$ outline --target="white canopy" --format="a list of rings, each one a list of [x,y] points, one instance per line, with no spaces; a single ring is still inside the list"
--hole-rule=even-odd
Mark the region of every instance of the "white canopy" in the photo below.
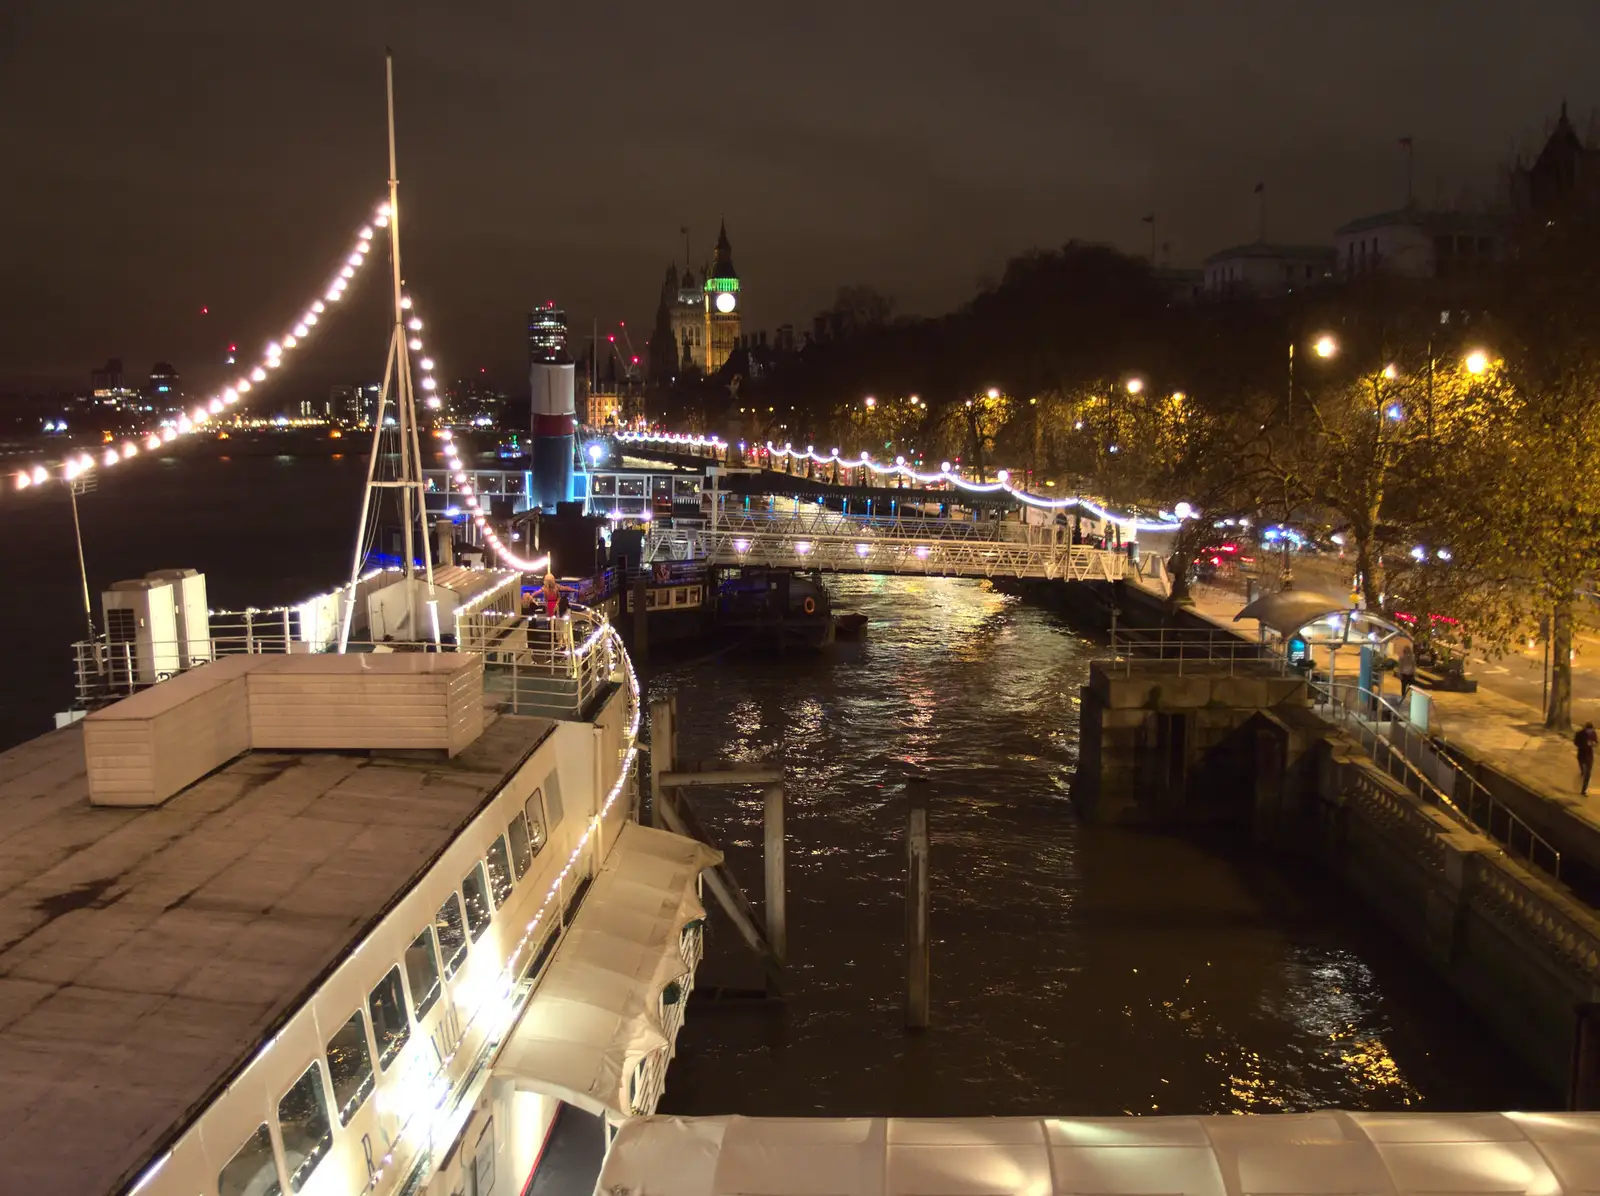
[[[1600,1114],[1384,1114],[1331,1112],[1205,1117],[886,1119],[639,1118],[623,1125],[606,1158],[595,1196],[625,1191],[650,1196],[1048,1196],[1091,1193],[1101,1196],[1251,1196],[1337,1196],[1360,1193],[1394,1196],[1429,1193],[1559,1196],[1600,1190]]]
[[[572,924],[518,1022],[509,1033],[493,1070],[514,1080],[519,1088],[550,1094],[597,1115],[624,1117],[631,1113],[627,1082],[639,1060],[670,1045],[660,1015],[660,996],[667,986],[691,971],[683,953],[683,929],[705,914],[697,895],[698,873],[720,861],[721,854],[693,839],[626,822]]]

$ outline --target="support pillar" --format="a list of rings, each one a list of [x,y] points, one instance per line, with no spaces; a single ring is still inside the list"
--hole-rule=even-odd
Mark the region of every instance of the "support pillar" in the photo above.
[[[764,849],[763,853],[765,893],[764,898],[767,938],[773,952],[780,964],[786,962],[787,946],[784,805],[784,788],[781,783],[765,789],[763,811]]]
[[[930,952],[928,931],[931,896],[929,860],[928,802],[927,781],[918,779],[908,784],[906,908],[907,989],[906,1028],[913,1033],[925,1030],[929,1023]]]
[[[673,695],[651,701],[650,788],[650,826],[660,829],[668,829],[662,808],[665,800],[661,775],[675,771],[677,753],[676,720],[676,701]]]
[[[633,639],[633,657],[642,664],[648,661],[648,615],[646,608],[648,577],[642,565],[641,573],[634,581],[630,598]]]

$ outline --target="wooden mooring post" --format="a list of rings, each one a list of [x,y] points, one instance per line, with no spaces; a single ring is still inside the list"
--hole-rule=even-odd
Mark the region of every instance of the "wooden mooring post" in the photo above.
[[[716,846],[694,808],[686,790],[698,787],[752,785],[763,786],[763,865],[765,926],[758,920],[750,902],[725,861],[705,873],[706,884],[742,938],[763,963],[767,997],[781,996],[787,937],[784,817],[784,778],[781,769],[768,765],[704,769],[679,764],[677,757],[676,712],[675,697],[651,702],[651,824]]]
[[[906,1028],[912,1032],[921,1032],[929,1026],[930,984],[929,918],[931,901],[931,886],[928,817],[928,782],[923,778],[913,778],[907,785],[908,807],[907,811],[906,936],[907,965]]]

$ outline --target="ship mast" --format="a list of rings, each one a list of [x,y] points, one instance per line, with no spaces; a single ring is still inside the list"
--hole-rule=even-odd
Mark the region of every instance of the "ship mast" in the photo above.
[[[401,264],[392,50],[386,50],[386,104],[389,165],[387,214],[392,266],[394,325],[374,417],[373,440],[339,642],[339,652],[346,651],[363,560],[368,518],[381,489],[397,489],[400,499],[403,535],[403,576],[407,588],[411,627],[415,629],[419,623],[414,552],[417,523],[421,525],[421,544],[430,621],[429,636],[437,648],[440,641],[430,541],[427,527],[419,432],[406,325],[409,302],[404,295]],[[381,480],[378,476],[387,408],[392,390],[399,449],[399,471],[395,480]]]

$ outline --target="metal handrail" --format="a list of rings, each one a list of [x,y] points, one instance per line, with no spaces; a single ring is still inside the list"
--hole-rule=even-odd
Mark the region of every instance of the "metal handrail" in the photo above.
[[[1408,720],[1381,694],[1352,683],[1329,682],[1312,684],[1313,692],[1322,696],[1320,707],[1333,713],[1338,724],[1354,733],[1356,739],[1385,773],[1422,799],[1436,805],[1464,827],[1483,835],[1554,881],[1560,882],[1561,852],[1469,774],[1439,754],[1438,743]],[[1414,745],[1419,756],[1425,754],[1436,764],[1451,770],[1451,793],[1446,793],[1410,757]],[[1392,736],[1380,732],[1385,723],[1402,738],[1398,749]],[[1465,781],[1465,794],[1459,792],[1460,782]]]
[[[1227,662],[1230,676],[1235,674],[1241,664],[1266,664],[1273,673],[1288,673],[1288,659],[1268,644],[1244,640],[1222,629],[1204,628],[1136,628],[1112,632],[1111,640],[1113,656],[1109,664],[1120,667],[1121,675],[1130,676],[1135,664],[1147,665],[1154,663],[1175,668],[1178,676],[1184,675],[1186,668],[1204,664],[1212,672],[1217,662]]]

